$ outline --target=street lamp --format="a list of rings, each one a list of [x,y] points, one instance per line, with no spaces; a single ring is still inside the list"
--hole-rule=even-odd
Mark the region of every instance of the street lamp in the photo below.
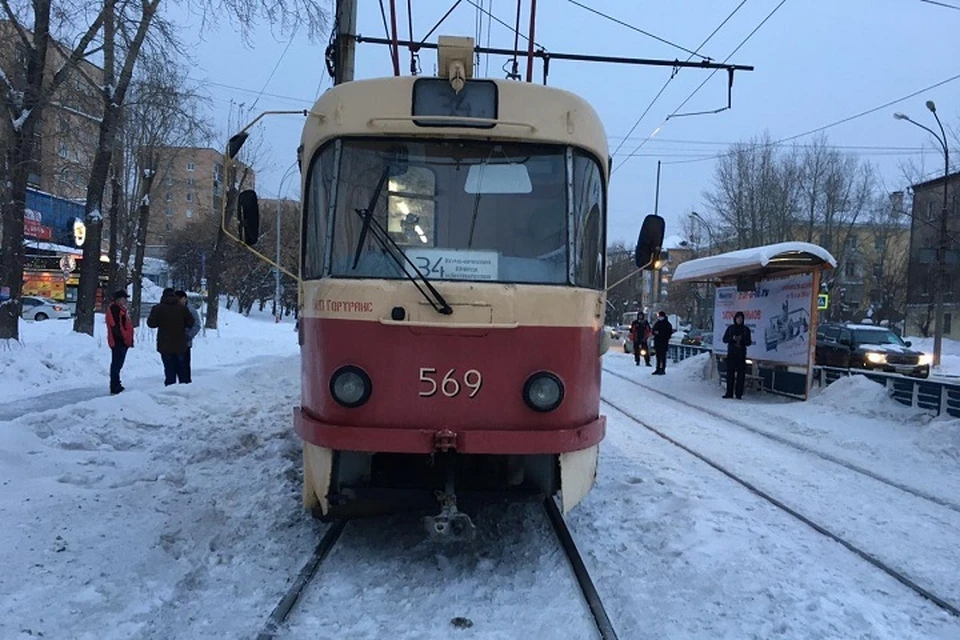
[[[299,166],[299,162],[294,162],[288,169],[282,177],[278,191],[276,209],[276,265],[280,265],[281,239],[281,202],[284,184],[294,170]],[[281,318],[280,303],[280,271],[278,267],[275,267],[275,289],[274,304],[275,318],[276,322],[280,322]]]
[[[938,135],[934,130],[913,120],[907,115],[900,113],[894,113],[894,119],[904,120],[930,133],[941,145],[944,155],[943,199],[940,221],[937,277],[935,291],[935,326],[933,366],[939,367],[941,362],[941,355],[944,313],[943,309],[946,268],[948,205],[949,151],[944,129],[937,113],[935,104],[931,99],[925,102],[927,109],[934,115],[942,135]]]
[[[710,239],[712,246],[718,249],[719,245],[715,237],[711,226],[709,222],[705,219],[696,211],[691,211],[691,217],[696,218],[702,225],[706,230]]]

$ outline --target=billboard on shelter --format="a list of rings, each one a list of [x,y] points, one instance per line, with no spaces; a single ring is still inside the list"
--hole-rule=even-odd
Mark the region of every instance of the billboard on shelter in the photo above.
[[[716,287],[714,322],[714,352],[726,354],[727,346],[721,341],[725,330],[731,324],[737,310],[744,313],[746,326],[750,327],[753,345],[748,349],[747,355],[750,359],[807,367],[809,354],[809,334],[813,279],[812,273],[783,278],[760,280],[753,291],[737,292],[737,285],[721,286]]]

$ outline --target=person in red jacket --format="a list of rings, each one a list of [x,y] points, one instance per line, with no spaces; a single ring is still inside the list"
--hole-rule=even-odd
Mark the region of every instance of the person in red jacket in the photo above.
[[[113,302],[109,305],[106,315],[106,321],[108,332],[108,344],[112,353],[110,369],[110,395],[116,395],[124,390],[120,380],[120,372],[125,361],[127,350],[134,346],[134,330],[127,313],[127,293],[121,290],[114,293]]]

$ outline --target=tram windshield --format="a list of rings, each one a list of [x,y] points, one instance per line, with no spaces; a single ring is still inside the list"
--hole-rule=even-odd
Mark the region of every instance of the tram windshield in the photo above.
[[[471,141],[346,139],[326,145],[311,166],[304,230],[304,275],[308,278],[322,277],[405,278],[400,266],[387,255],[391,249],[372,235],[385,231],[424,276],[432,280],[461,280],[556,284],[569,283],[601,289],[603,282],[603,228],[604,194],[602,174],[595,160],[579,150],[569,151],[573,174],[568,176],[568,148],[556,145]]]

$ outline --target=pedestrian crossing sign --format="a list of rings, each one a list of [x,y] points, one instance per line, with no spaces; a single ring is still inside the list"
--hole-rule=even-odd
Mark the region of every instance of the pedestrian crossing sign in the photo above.
[[[818,297],[818,307],[817,305],[818,310],[824,310],[828,308],[829,298],[829,294],[819,294]]]

